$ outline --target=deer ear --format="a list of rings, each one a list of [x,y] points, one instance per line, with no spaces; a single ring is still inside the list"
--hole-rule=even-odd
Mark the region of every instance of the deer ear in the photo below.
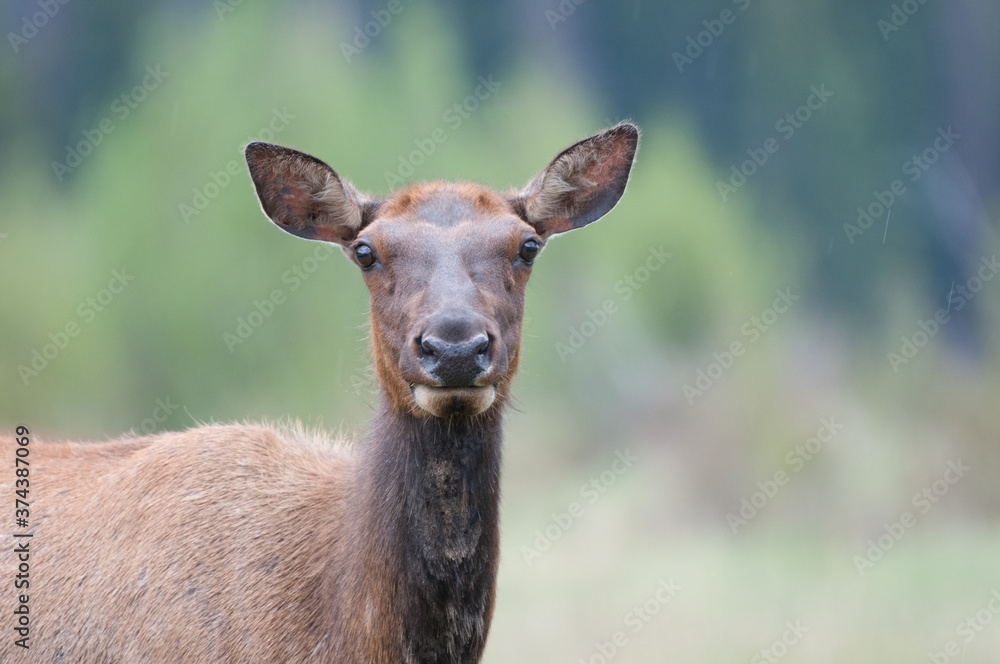
[[[515,193],[513,202],[524,218],[543,238],[584,226],[607,214],[617,203],[624,192],[639,141],[639,130],[634,124],[624,122],[573,145],[562,152],[520,192]]]
[[[288,148],[261,142],[252,142],[245,148],[245,155],[259,201],[264,212],[277,226],[296,236],[346,245],[352,242],[379,203],[359,192],[325,163],[307,154]]]

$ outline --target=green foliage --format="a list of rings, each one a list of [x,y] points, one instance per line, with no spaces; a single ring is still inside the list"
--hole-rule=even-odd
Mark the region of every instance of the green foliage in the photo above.
[[[342,31],[309,15],[283,16],[246,5],[219,22],[206,20],[180,50],[171,42],[177,28],[164,18],[148,31],[148,46],[135,57],[130,80],[141,81],[147,66],[161,66],[167,76],[125,119],[106,111],[117,125],[60,185],[26,138],[16,150],[3,177],[4,198],[10,211],[3,280],[19,286],[2,291],[3,318],[1,371],[11,378],[69,322],[79,322],[82,331],[37,376],[9,381],[0,419],[43,420],[54,431],[111,435],[139,426],[158,398],[172,398],[198,419],[297,416],[363,424],[370,379],[365,376],[365,292],[353,267],[334,252],[324,252],[312,274],[315,246],[279,234],[259,213],[241,155],[241,146],[255,137],[292,145],[323,158],[363,189],[386,194],[388,177],[436,127],[448,136],[409,179],[459,178],[485,182],[502,189],[523,185],[569,142],[600,128],[593,103],[551,72],[526,69],[511,75],[463,70],[449,31],[433,11],[410,8],[386,29],[384,48],[361,52],[349,64],[335,46]],[[677,122],[647,126],[633,182],[619,209],[598,225],[554,242],[540,262],[529,299],[534,316],[526,350],[537,357],[536,375],[559,367],[555,346],[592,304],[613,297],[615,282],[641,265],[650,248],[663,247],[672,258],[621,310],[664,342],[691,343],[705,326],[714,327],[749,313],[744,304],[773,286],[766,246],[753,240],[745,209],[719,207],[710,170],[697,144]],[[81,320],[76,307],[106,286],[114,270],[125,268],[136,279],[89,323]],[[445,114],[491,75],[500,89],[459,123]],[[238,325],[278,289],[274,314],[243,343],[232,343]],[[179,427],[191,420],[180,410],[167,425]],[[259,48],[265,41],[283,44],[280,50]]]

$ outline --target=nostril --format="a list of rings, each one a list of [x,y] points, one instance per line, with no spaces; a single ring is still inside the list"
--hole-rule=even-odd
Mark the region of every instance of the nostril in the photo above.
[[[491,343],[491,337],[483,335],[473,340],[477,344],[473,347],[478,355],[484,355],[488,353]]]
[[[428,337],[420,340],[419,346],[421,353],[424,357],[433,357],[438,353],[439,349],[433,337]]]

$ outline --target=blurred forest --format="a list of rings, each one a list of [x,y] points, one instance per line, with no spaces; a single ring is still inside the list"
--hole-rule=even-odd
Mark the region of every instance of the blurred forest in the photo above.
[[[466,179],[505,189],[523,185],[571,142],[627,117],[643,127],[642,143],[627,194],[606,220],[552,242],[538,261],[529,288],[522,367],[507,425],[500,588],[486,661],[649,662],[813,662],[996,662],[1000,632],[989,598],[1000,595],[1000,373],[1000,280],[995,280],[1000,194],[1000,10],[997,2],[721,0],[688,4],[567,0],[473,4],[451,0],[297,3],[9,0],[0,9],[5,39],[0,54],[0,428],[28,424],[51,439],[96,439],[217,421],[293,418],[347,432],[364,431],[376,398],[367,349],[367,295],[355,267],[338,254],[280,234],[259,211],[240,151],[249,140],[269,140],[315,154],[361,189],[380,194],[411,180]],[[563,524],[573,502],[584,502],[584,515]],[[617,455],[638,459],[618,473]]]

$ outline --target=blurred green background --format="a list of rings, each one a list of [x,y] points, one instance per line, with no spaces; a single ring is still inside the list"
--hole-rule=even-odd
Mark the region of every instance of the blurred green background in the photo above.
[[[469,179],[504,189],[524,184],[565,146],[621,119],[633,118],[645,131],[628,192],[609,218],[550,244],[529,283],[522,369],[506,424],[502,568],[487,662],[995,662],[1000,648],[1000,376],[1000,280],[993,279],[1000,205],[1000,5],[972,0],[951,3],[722,0],[707,3],[501,2],[482,7],[450,1],[300,2],[277,7],[233,0],[208,3],[44,2],[13,0],[0,9],[6,37],[0,60],[0,426],[24,423],[51,439],[96,439],[217,421],[289,417],[349,432],[364,431],[375,399],[366,341],[367,293],[349,261],[279,233],[259,212],[240,152],[250,139],[270,140],[315,154],[362,189],[382,195],[402,180]],[[447,140],[428,151],[426,138],[440,127]],[[470,99],[485,78],[496,90]],[[615,313],[596,314],[611,299]]]

